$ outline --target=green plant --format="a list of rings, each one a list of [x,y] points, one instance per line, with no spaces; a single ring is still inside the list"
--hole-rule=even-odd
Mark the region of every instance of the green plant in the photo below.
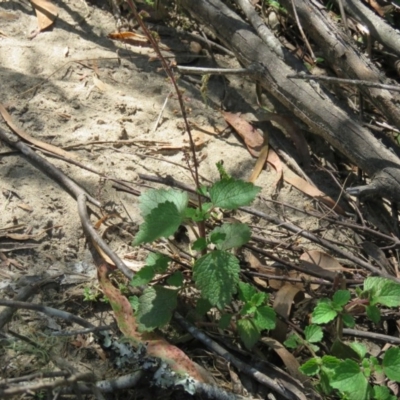
[[[304,375],[318,377],[317,389],[328,396],[337,390],[342,399],[357,400],[375,399],[380,400],[395,400],[395,396],[391,395],[388,388],[371,384],[372,376],[379,375],[400,383],[400,348],[394,347],[387,350],[381,360],[368,354],[366,348],[363,344],[356,342],[347,345],[341,341],[341,330],[342,322],[349,326],[354,326],[355,321],[351,313],[359,313],[364,310],[367,316],[376,324],[380,319],[380,312],[378,305],[388,307],[398,307],[400,303],[400,284],[388,279],[379,277],[370,277],[365,280],[363,289],[357,288],[355,292],[357,297],[350,302],[351,292],[347,290],[338,290],[331,299],[320,299],[312,312],[312,323],[317,324],[327,324],[337,319],[336,337],[330,350],[331,354],[320,357],[315,354],[321,349],[314,343],[319,343],[323,337],[322,329],[316,325],[307,326],[304,331],[304,339],[297,334],[291,335],[284,343],[289,348],[299,348],[306,347],[313,356],[299,368]]]
[[[240,282],[239,277],[240,268],[238,259],[232,251],[249,242],[251,234],[249,226],[239,222],[222,224],[207,232],[203,229],[205,221],[212,222],[218,214],[219,209],[233,210],[251,203],[260,189],[251,183],[234,179],[227,174],[220,162],[218,166],[221,179],[209,187],[201,186],[198,191],[202,196],[206,196],[211,200],[196,207],[188,207],[188,194],[179,190],[167,189],[153,189],[142,194],[139,200],[139,207],[144,220],[134,240],[133,245],[152,242],[162,237],[167,238],[175,233],[181,224],[187,224],[194,232],[197,238],[190,246],[194,256],[192,264],[192,278],[198,291],[196,309],[199,314],[204,313],[214,307],[222,312],[220,326],[229,324],[231,316],[223,311],[239,290],[239,298],[244,304],[237,321],[238,331],[246,346],[250,348],[258,340],[261,330],[274,328],[275,324],[275,313],[266,304],[268,297],[265,293],[259,293],[249,285]],[[186,289],[184,277],[179,270],[170,274],[165,286],[157,285],[145,288],[141,296],[129,298],[136,314],[141,330],[152,330],[165,325],[169,322],[176,307],[179,292]],[[131,281],[131,286],[145,286],[158,274],[164,274],[170,267],[171,261],[168,256],[151,253],[147,258],[145,267],[140,270]],[[187,285],[192,285],[189,279]]]
[[[309,360],[300,367],[300,371],[307,376],[319,376],[319,382],[317,386],[322,393],[329,395],[336,389],[340,394],[342,399],[357,400],[366,400],[370,399],[383,400],[396,400],[395,396],[391,395],[389,389],[385,387],[375,385],[371,385],[370,380],[374,374],[382,374],[393,381],[400,382],[400,348],[394,347],[387,350],[381,363],[376,357],[368,357],[365,346],[360,343],[353,343],[352,348],[356,351],[359,356],[359,360],[346,359],[342,360],[336,357],[332,356],[315,357]]]
[[[83,296],[84,296],[83,301],[88,302],[93,301],[97,301],[97,300],[100,295],[100,293],[93,290],[88,286],[86,286],[84,287]]]

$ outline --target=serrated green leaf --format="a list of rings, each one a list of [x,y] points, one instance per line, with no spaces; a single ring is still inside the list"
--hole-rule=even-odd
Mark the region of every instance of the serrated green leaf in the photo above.
[[[151,281],[154,277],[155,275],[154,268],[147,265],[143,267],[135,274],[130,282],[130,285],[134,287],[145,285]]]
[[[215,230],[210,233],[209,239],[211,243],[215,244],[218,249],[219,249],[218,245],[224,242],[226,238],[226,234],[221,232],[215,232]]]
[[[158,206],[152,209],[146,216],[144,221],[140,226],[139,231],[133,242],[134,246],[144,243],[150,243],[161,237],[168,237],[176,232],[182,222],[183,217],[174,203],[168,201],[158,205]]]
[[[321,369],[319,377],[320,377],[320,381],[316,386],[317,390],[323,393],[324,394],[329,395],[332,393],[333,389],[330,385],[329,382],[330,378],[328,377],[330,376],[325,370]]]
[[[349,314],[345,313],[343,314],[342,315],[342,319],[344,324],[348,327],[353,328],[355,326],[355,322],[354,317]]]
[[[150,331],[165,325],[169,322],[177,305],[177,291],[175,290],[165,288],[161,286],[154,286],[145,289],[139,300],[139,307],[137,313],[137,318],[140,325],[140,329],[146,331]]]
[[[363,344],[359,342],[354,342],[350,344],[351,348],[358,354],[361,360],[365,358],[367,351],[366,346]]]
[[[274,309],[268,306],[260,306],[262,307],[258,307],[254,315],[254,322],[259,329],[262,330],[270,330],[275,328],[276,324],[276,314]]]
[[[299,370],[304,374],[307,376],[312,376],[316,375],[319,371],[320,370],[320,366],[318,360],[314,358],[313,358],[311,359],[310,359],[300,366]]]
[[[269,296],[265,293],[261,292],[256,292],[251,298],[250,303],[257,307],[261,306],[262,305],[267,301],[268,297]]]
[[[238,223],[227,223],[215,228],[211,233],[211,237],[215,234],[224,234],[223,240],[217,241],[219,242],[211,241],[216,244],[219,250],[227,250],[240,247],[245,244],[250,240],[251,234],[250,228],[246,224]]]
[[[305,338],[308,342],[313,343],[318,343],[322,340],[323,336],[323,333],[322,328],[316,325],[308,325],[304,330]]]
[[[130,296],[128,300],[131,305],[131,306],[134,311],[138,311],[137,310],[139,306],[139,298],[136,296]]]
[[[320,301],[315,308],[312,314],[312,323],[318,324],[322,324],[327,323],[331,321],[336,318],[337,314],[337,312],[333,309],[331,304],[330,302]]]
[[[211,200],[214,206],[229,210],[236,209],[239,207],[249,205],[253,201],[261,188],[255,186],[251,183],[240,180],[229,179],[227,180],[222,180],[215,183],[209,190]]]
[[[337,290],[333,296],[333,302],[337,305],[342,307],[347,304],[350,299],[351,295],[349,291],[347,290]]]
[[[400,285],[395,282],[388,280],[380,287],[380,290],[376,290],[372,300],[370,305],[379,304],[389,307],[396,307],[400,306]]]
[[[374,386],[373,389],[373,394],[372,398],[375,400],[396,400],[396,397],[392,395],[391,394],[389,388],[385,386]]]
[[[371,305],[366,307],[366,313],[369,319],[373,322],[377,324],[380,320],[381,318],[381,314],[379,308],[375,306],[371,306]]]
[[[218,250],[215,250],[203,256],[196,261],[193,268],[193,277],[197,286],[200,290],[203,298],[208,299],[211,304],[216,306],[221,309],[231,301],[232,295],[236,293],[239,280],[239,276],[240,268],[238,259],[232,254]]]
[[[368,381],[361,371],[359,366],[356,362],[352,360],[347,359],[343,361],[334,369],[334,373],[330,381],[330,385],[348,396],[350,400],[365,400],[369,399],[369,388]]]
[[[381,304],[388,307],[395,307],[400,306],[400,284],[386,278],[378,277],[368,277],[364,282],[364,291],[370,291],[370,305]]]
[[[256,344],[260,337],[260,333],[256,327],[252,322],[251,320],[247,319],[240,319],[237,323],[237,327],[239,335],[244,344],[248,350],[251,350],[254,345]]]
[[[239,281],[238,289],[239,299],[244,302],[251,302],[252,297],[256,294],[258,293],[256,289],[253,285],[248,284],[241,281],[240,283]]]
[[[322,357],[322,367],[327,371],[333,371],[342,361],[336,357],[330,355],[326,355]]]
[[[400,382],[400,347],[390,347],[385,353],[383,360],[382,366],[385,373],[388,378],[396,382]]]
[[[194,240],[192,247],[192,250],[197,251],[201,251],[207,248],[207,243],[206,239],[201,237],[202,238],[198,238],[195,242]]]
[[[223,330],[228,328],[230,324],[232,317],[232,315],[230,314],[223,314],[218,322],[218,327]]]
[[[186,208],[183,215],[184,215],[184,219],[188,219],[193,221],[196,222],[203,221],[207,219],[209,215],[208,216],[208,212],[203,210],[201,211],[198,209],[190,208]]]
[[[288,348],[295,349],[302,343],[300,338],[297,335],[293,334],[288,337],[288,338],[283,344]]]
[[[241,315],[253,314],[255,312],[257,308],[253,305],[250,303],[246,303],[242,308],[240,312]]]
[[[146,259],[146,265],[149,266],[153,267],[155,273],[165,273],[168,267],[168,265],[171,260],[169,257],[159,253],[151,253],[153,252],[149,253]]]
[[[152,210],[156,208],[161,204],[167,202],[173,203],[176,207],[179,214],[182,214],[186,208],[188,203],[188,194],[184,192],[174,189],[150,189],[145,192],[140,196],[139,201],[139,208],[141,211],[141,216],[145,219],[146,216],[150,214]]]
[[[177,271],[170,276],[169,276],[167,280],[167,284],[171,286],[180,287],[183,285],[184,278],[182,273],[181,271]]]

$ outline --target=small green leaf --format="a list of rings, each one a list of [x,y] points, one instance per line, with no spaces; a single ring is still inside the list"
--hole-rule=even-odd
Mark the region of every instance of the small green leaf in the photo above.
[[[276,314],[274,309],[268,306],[260,306],[262,307],[258,307],[255,313],[254,318],[254,322],[259,329],[262,330],[270,330],[275,328],[276,324]]]
[[[312,322],[318,324],[322,324],[327,323],[331,321],[336,318],[337,314],[337,313],[332,307],[332,303],[328,300],[324,299],[319,301],[312,314]]]
[[[220,177],[221,180],[227,180],[231,179],[231,177],[226,171],[223,164],[224,164],[223,161],[220,161],[216,163],[216,166],[218,170]]]
[[[175,204],[177,210],[179,214],[182,214],[186,208],[188,203],[188,197],[187,193],[174,189],[150,189],[145,192],[140,196],[139,201],[139,207],[141,211],[141,216],[145,219],[147,215],[151,213],[153,209],[157,208],[161,203],[169,202]]]
[[[214,229],[211,234],[211,238],[216,233],[224,234],[224,238],[218,242],[211,241],[216,244],[219,250],[228,250],[233,248],[237,248],[245,244],[250,240],[251,234],[250,228],[246,224],[238,223],[226,223],[221,226]]]
[[[325,370],[334,372],[333,371],[342,361],[336,357],[328,355],[326,355],[322,357],[322,365]]]
[[[178,210],[175,204],[169,201],[160,204],[154,208],[145,216],[145,220],[140,226],[139,231],[133,242],[134,246],[144,243],[150,243],[161,237],[167,237],[175,233],[179,226],[182,222],[183,218],[182,214]]]
[[[342,319],[344,324],[348,327],[353,328],[355,326],[355,322],[354,317],[349,314],[346,313],[342,314]]]
[[[193,221],[196,222],[203,221],[207,219],[208,217],[208,212],[203,210],[201,211],[198,209],[190,208],[186,208],[183,215],[184,217],[184,219],[188,219]]]
[[[311,358],[302,365],[300,366],[299,370],[304,374],[308,376],[312,376],[316,375],[319,371],[320,370],[320,366],[318,360],[315,358]]]
[[[130,296],[129,299],[129,301],[133,310],[136,312],[139,306],[139,298],[136,296]]]
[[[400,347],[391,347],[386,351],[384,356],[382,366],[383,364],[383,369],[387,377],[393,381],[400,382]]]
[[[371,291],[371,300],[370,304],[373,305],[380,304],[389,307],[395,307],[400,306],[400,284],[386,278],[378,277],[368,277],[364,282],[364,291]]]
[[[206,239],[201,237],[194,241],[192,246],[192,250],[197,251],[201,251],[207,248],[207,243]]]
[[[217,207],[229,210],[239,208],[239,207],[248,205],[253,202],[256,196],[261,189],[261,188],[255,186],[251,183],[240,180],[229,179],[227,180],[222,180],[217,182],[211,187],[209,191],[212,203]]]
[[[159,274],[162,273],[166,272],[168,265],[171,260],[169,257],[159,253],[149,253],[149,254],[146,260],[146,265],[149,266],[153,267],[154,271]]]
[[[305,338],[308,342],[313,343],[318,343],[322,340],[323,336],[323,333],[322,328],[316,325],[308,325],[304,330]]]
[[[295,334],[291,334],[283,344],[288,348],[295,349],[301,344],[302,344],[301,339]]]
[[[230,314],[223,314],[220,319],[218,323],[218,327],[223,330],[228,328],[230,324],[232,317],[232,315]]]
[[[396,396],[391,395],[390,392],[389,388],[386,386],[373,386],[373,393],[372,398],[375,400],[395,400],[397,399]]]
[[[366,307],[366,313],[369,319],[373,322],[377,324],[380,320],[381,318],[381,314],[379,308],[376,306],[371,306],[371,305]]]
[[[257,307],[261,306],[262,305],[267,301],[268,297],[269,296],[265,293],[261,292],[256,292],[251,298],[250,303]]]
[[[236,293],[239,280],[239,276],[240,268],[238,259],[232,254],[218,250],[215,250],[203,256],[196,261],[193,268],[193,277],[197,286],[200,290],[203,298],[208,299],[211,304],[216,306],[221,309],[232,300],[232,295]]]
[[[251,302],[252,297],[256,294],[258,293],[254,286],[251,285],[247,283],[245,283],[241,281],[238,286],[239,291],[239,299],[244,302]]]
[[[358,354],[360,359],[362,360],[365,358],[367,351],[366,346],[363,344],[359,342],[354,342],[350,344],[351,348]]]
[[[140,325],[140,329],[146,331],[150,331],[168,324],[172,316],[172,313],[175,309],[177,305],[177,291],[165,288],[161,286],[154,286],[145,289],[142,295],[139,299],[139,307],[137,313],[138,321]]]
[[[245,315],[252,314],[256,311],[257,308],[253,305],[250,303],[246,303],[242,308],[240,312],[241,315]]]
[[[216,245],[217,249],[220,249],[218,245],[224,242],[226,238],[226,234],[221,232],[215,232],[215,228],[210,234],[210,242]]]
[[[400,285],[392,281],[388,280],[383,286],[382,284],[381,290],[375,292],[374,300],[370,302],[376,304],[380,304],[389,307],[396,307],[400,306]]]
[[[330,384],[332,387],[337,389],[341,392],[345,394],[352,400],[366,400],[370,397],[368,396],[369,388],[368,381],[360,369],[359,365],[355,361],[348,359],[346,359],[339,364],[334,370],[334,373],[331,379]]]
[[[130,282],[130,285],[134,287],[145,285],[151,281],[154,278],[155,274],[154,268],[147,265],[143,267],[135,274]]]
[[[180,287],[183,285],[184,278],[182,273],[181,271],[177,271],[171,275],[167,280],[167,284],[171,286]]]
[[[333,303],[334,301],[335,305],[342,306],[342,307],[347,304],[350,299],[351,295],[349,291],[347,290],[339,290],[334,294],[333,299]]]
[[[247,349],[251,350],[254,345],[256,344],[260,337],[260,333],[256,327],[252,322],[251,320],[247,319],[240,319],[237,323],[237,327],[239,335],[241,339],[245,345]]]

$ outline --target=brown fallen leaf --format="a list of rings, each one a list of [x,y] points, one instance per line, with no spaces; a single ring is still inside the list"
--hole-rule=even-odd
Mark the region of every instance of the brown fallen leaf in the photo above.
[[[37,17],[39,31],[43,31],[53,25],[58,15],[58,9],[56,5],[47,0],[31,0],[34,9]]]
[[[273,307],[277,314],[285,318],[288,318],[290,314],[293,302],[296,299],[300,300],[304,299],[304,293],[302,290],[302,284],[294,285],[288,283],[281,287],[278,291],[275,297],[274,303]],[[279,319],[277,319],[276,326],[274,330],[270,332],[271,337],[272,337],[280,342],[286,340],[287,331],[288,327],[286,323]]]
[[[345,215],[345,212],[341,206],[330,197],[311,184],[306,181],[288,168],[284,168],[284,181],[290,184],[305,194],[309,196],[319,200],[338,213],[338,214]]]
[[[338,213],[345,216],[344,210],[331,198],[317,188],[300,177],[287,167],[283,167],[278,156],[270,149],[268,153],[268,157],[267,162],[274,166],[278,174],[278,178],[276,182],[279,182],[283,169],[283,177],[284,181],[290,184],[306,194],[321,201],[325,204],[332,208]],[[264,143],[264,139],[260,133],[248,122],[238,114],[234,114],[229,112],[223,112],[223,115],[227,123],[232,126],[235,130],[243,139],[251,155],[258,158]],[[288,127],[287,122],[280,118],[276,122],[286,126],[288,130],[293,129],[293,127]],[[301,147],[304,145],[298,145]]]
[[[282,176],[282,165],[278,156],[272,149],[264,148],[264,152],[260,155],[262,151],[264,143],[264,139],[257,129],[238,114],[234,114],[229,112],[222,112],[223,115],[226,121],[239,135],[244,141],[247,148],[251,155],[260,159],[255,170],[260,171],[260,165],[262,164],[262,160],[265,158],[265,154],[268,154],[267,162],[274,167],[278,175],[276,180],[276,184],[279,182]],[[253,174],[250,179],[254,179]],[[254,171],[254,175],[258,174]]]
[[[150,44],[148,39],[146,36],[142,35],[132,32],[114,32],[114,33],[107,34],[110,39],[122,41],[129,44],[138,45],[144,45],[149,46]]]
[[[287,350],[280,342],[272,338],[268,337],[262,337],[261,342],[267,345],[276,352],[283,362],[287,369],[290,375],[304,384],[305,383],[310,381],[309,377],[303,374],[299,370],[300,364],[292,353]]]
[[[346,270],[336,259],[325,253],[318,250],[311,250],[302,254],[300,258],[300,262],[303,267],[307,268],[307,270],[314,273],[314,274],[330,281],[335,281],[338,276],[338,274],[345,270]],[[312,284],[311,287],[314,291],[319,285]]]

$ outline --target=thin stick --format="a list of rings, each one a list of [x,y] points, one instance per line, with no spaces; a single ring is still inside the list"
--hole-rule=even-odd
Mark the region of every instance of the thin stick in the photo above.
[[[153,133],[155,133],[159,125],[159,123],[163,114],[165,108],[168,102],[169,98],[172,93],[172,90],[170,90],[170,91],[166,97],[166,98],[161,108],[161,110],[156,121],[153,131]]]
[[[304,42],[310,53],[311,57],[315,63],[316,58],[311,47],[309,42],[304,32],[299,19],[298,16],[294,0],[291,0],[295,19],[297,25]]]
[[[164,69],[171,81],[175,90],[177,96],[185,126],[189,139],[190,145],[190,149],[193,159],[193,172],[191,169],[190,171],[194,180],[197,190],[200,190],[200,183],[197,158],[196,153],[196,147],[188,120],[185,108],[181,91],[179,89],[173,72],[162,54],[157,42],[138,13],[135,5],[132,0],[126,0],[127,3],[141,28],[147,37],[150,43],[160,60]],[[205,225],[204,221],[199,221],[197,224],[199,231],[201,237],[205,238],[206,234]],[[197,194],[199,210],[202,211],[202,198],[200,194]]]
[[[180,66],[176,66],[177,70],[182,74],[201,75],[209,74],[218,75],[253,75],[254,71],[248,68],[231,68],[233,69],[225,68],[210,68],[202,67]]]
[[[340,78],[324,76],[306,75],[304,72],[299,74],[287,75],[286,77],[291,79],[314,80],[318,80],[330,82],[340,84],[340,83],[352,85],[357,86],[365,86],[369,87],[385,89],[393,91],[400,92],[400,86],[382,84],[375,82],[368,81],[362,80],[356,80]]]
[[[340,13],[341,14],[342,22],[345,28],[346,32],[350,35],[351,33],[348,26],[346,15],[343,4],[343,0],[338,0]]]

